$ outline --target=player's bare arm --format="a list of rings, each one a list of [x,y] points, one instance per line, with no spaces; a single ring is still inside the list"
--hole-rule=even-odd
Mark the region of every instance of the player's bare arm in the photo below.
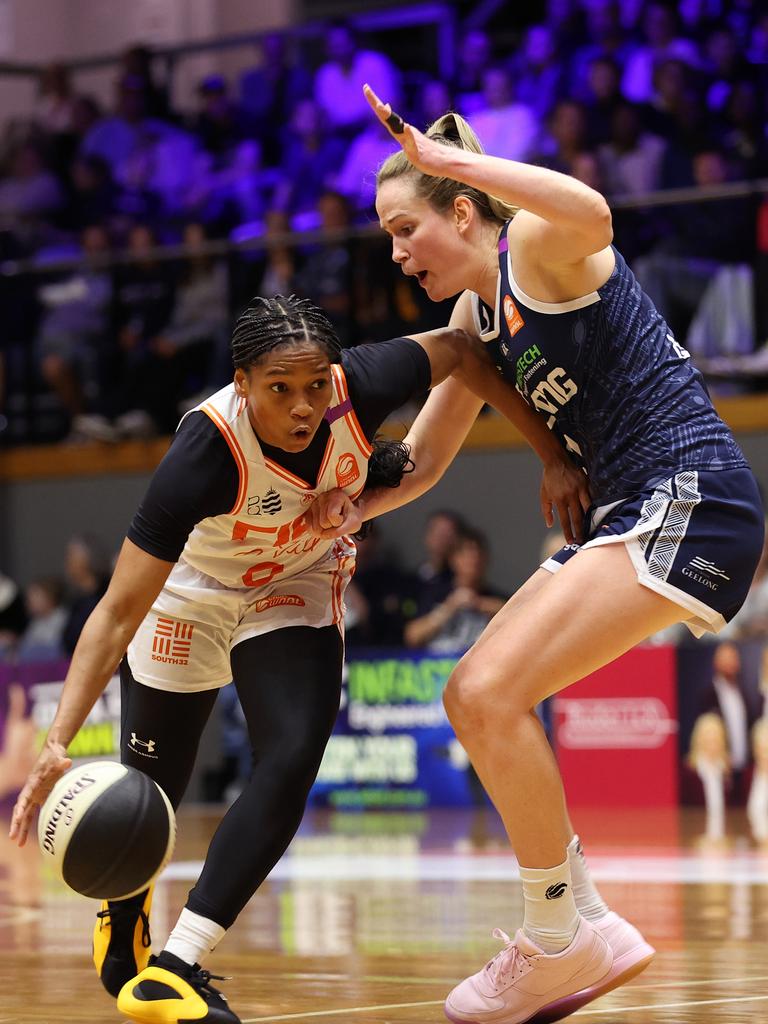
[[[423,173],[460,181],[520,209],[509,228],[509,241],[519,283],[527,291],[546,301],[563,301],[567,295],[549,297],[546,293],[547,282],[538,275],[549,267],[549,288],[571,292],[571,297],[591,291],[603,284],[612,271],[614,258],[610,245],[613,235],[610,208],[601,194],[573,177],[548,169],[440,144],[403,121],[401,132],[393,129],[391,107],[366,86],[364,90],[369,103],[381,122],[402,147],[410,162]]]
[[[66,750],[115,671],[133,635],[162,588],[174,564],[156,558],[125,539],[109,588],[87,621],[74,652],[55,717],[37,761],[14,807],[9,836],[23,846],[26,840],[33,815],[45,799],[55,783],[71,766]]]

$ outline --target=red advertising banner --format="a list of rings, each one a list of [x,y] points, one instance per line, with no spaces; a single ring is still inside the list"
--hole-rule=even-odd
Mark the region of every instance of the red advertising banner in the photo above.
[[[569,804],[633,808],[677,805],[679,764],[677,741],[676,653],[673,647],[638,647],[570,687],[553,700],[553,738]]]

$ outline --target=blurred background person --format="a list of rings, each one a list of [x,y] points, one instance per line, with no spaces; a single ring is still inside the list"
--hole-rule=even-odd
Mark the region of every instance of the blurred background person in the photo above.
[[[489,552],[486,538],[479,531],[464,529],[447,559],[453,576],[453,586],[447,597],[428,612],[413,619],[406,624],[404,634],[408,647],[423,648],[433,653],[460,653],[470,648],[493,617],[504,605],[508,598],[486,582]]]

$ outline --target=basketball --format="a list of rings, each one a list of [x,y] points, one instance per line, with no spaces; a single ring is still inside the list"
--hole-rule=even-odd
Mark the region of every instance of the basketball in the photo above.
[[[145,774],[133,768],[112,761],[101,761],[74,767],[58,781],[41,809],[38,824],[38,840],[44,859],[67,886],[82,895],[99,899],[121,899],[139,893],[153,881],[169,861],[175,844],[176,828],[174,811],[163,790]]]

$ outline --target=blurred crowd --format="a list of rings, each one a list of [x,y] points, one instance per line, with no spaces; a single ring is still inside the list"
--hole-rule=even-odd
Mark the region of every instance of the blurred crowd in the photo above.
[[[343,241],[354,227],[373,221],[374,172],[393,144],[370,113],[359,86],[366,80],[413,124],[422,128],[450,108],[467,116],[489,152],[571,173],[616,199],[639,199],[652,191],[693,186],[711,188],[768,176],[768,12],[747,0],[685,0],[677,6],[657,0],[549,0],[545,18],[511,36],[475,27],[461,32],[455,65],[447,76],[436,75],[434,55],[425,50],[422,65],[399,66],[392,33],[359,37],[348,23],[329,23],[323,37],[273,33],[261,39],[251,67],[234,82],[216,74],[199,81],[194,109],[175,110],[149,50],[134,45],[120,59],[109,106],[80,91],[65,67],[53,64],[41,72],[36,109],[6,125],[0,137],[0,262],[32,260],[37,273],[0,278],[5,325],[0,346],[0,405],[15,388],[53,393],[62,413],[62,434],[106,440],[174,429],[180,411],[228,379],[228,323],[252,293],[300,292],[327,308],[346,345],[445,322],[446,309],[429,306],[418,289],[398,278],[383,241]],[[768,208],[757,195],[727,196],[712,201],[646,208],[616,206],[616,237],[642,283],[701,361],[747,359],[768,335],[768,308],[751,275],[768,271]],[[290,232],[318,230],[314,244],[291,245]],[[270,247],[231,251],[231,244],[267,239]],[[81,264],[62,272],[55,264],[74,259]],[[174,260],[155,250],[176,245]]]

